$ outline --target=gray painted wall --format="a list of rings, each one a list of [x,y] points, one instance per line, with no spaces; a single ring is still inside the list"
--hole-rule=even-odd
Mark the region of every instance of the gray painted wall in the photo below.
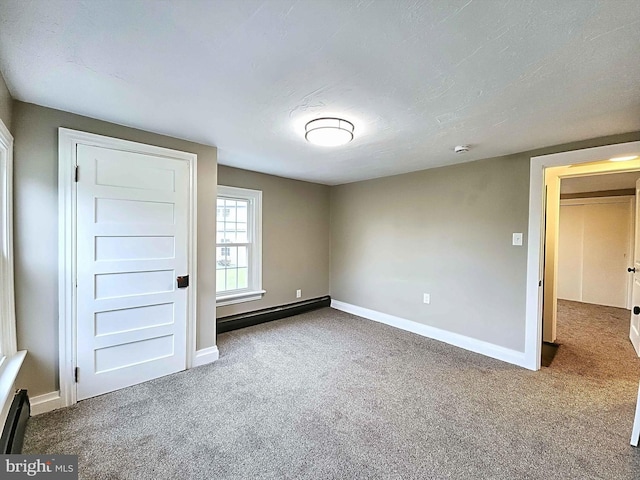
[[[215,206],[217,178],[216,148],[138,130],[68,113],[21,102],[14,102],[13,123],[15,142],[14,165],[15,213],[15,268],[18,347],[29,351],[17,382],[18,387],[27,388],[32,397],[58,390],[58,298],[57,277],[58,273],[57,150],[58,127],[64,127],[198,154],[198,272],[197,337],[198,349],[215,345],[215,273],[211,267],[215,262]]]
[[[12,132],[12,105],[13,101],[6,84],[4,79],[0,72],[0,118],[8,129]]]
[[[261,190],[263,194],[263,288],[267,291],[262,300],[226,306],[217,308],[218,317],[285,304],[329,294],[329,195],[330,187],[322,185],[289,179],[218,165],[218,184],[223,185]],[[295,295],[296,289],[302,289],[302,299],[297,299]]]
[[[529,172],[530,156],[638,140],[640,135],[635,133],[592,140],[508,156],[333,187],[331,193],[331,294],[333,299],[414,321],[519,351],[524,351]],[[511,245],[513,232],[524,232],[524,246],[517,247]],[[422,293],[431,293],[431,305],[422,304]]]

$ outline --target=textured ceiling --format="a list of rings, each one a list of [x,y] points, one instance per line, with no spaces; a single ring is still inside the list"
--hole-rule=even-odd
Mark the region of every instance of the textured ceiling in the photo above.
[[[430,1],[402,0],[276,0],[160,1],[0,0],[0,68],[15,99],[216,146],[221,164],[328,184],[337,184],[517,152],[594,137],[640,130],[640,0],[434,0]],[[339,115],[355,123],[355,141],[341,148],[329,149],[308,145],[303,138],[303,126],[311,117]],[[455,155],[451,148],[460,143],[472,145],[470,153]]]

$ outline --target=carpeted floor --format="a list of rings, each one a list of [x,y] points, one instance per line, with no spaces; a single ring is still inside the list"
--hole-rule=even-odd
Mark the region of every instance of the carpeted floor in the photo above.
[[[636,479],[640,477],[640,451],[628,445],[640,373],[640,363],[626,337],[628,311],[561,301],[558,342],[562,344],[551,367],[533,372],[328,308],[219,336],[219,362],[81,402],[73,407],[31,418],[23,452],[78,454],[81,479],[453,479]]]

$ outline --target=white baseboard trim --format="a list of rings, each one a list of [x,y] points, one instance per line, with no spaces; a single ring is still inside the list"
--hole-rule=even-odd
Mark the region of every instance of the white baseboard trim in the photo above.
[[[212,363],[218,360],[219,356],[219,351],[217,346],[213,346],[202,349],[196,351],[192,366],[192,367],[196,367],[207,364]]]
[[[41,414],[64,407],[64,403],[59,391],[56,391],[30,398],[31,413],[32,417]]]
[[[433,339],[512,364],[526,368],[525,353],[521,352],[462,335],[391,315],[332,299],[331,307],[342,311],[385,324],[426,337]]]

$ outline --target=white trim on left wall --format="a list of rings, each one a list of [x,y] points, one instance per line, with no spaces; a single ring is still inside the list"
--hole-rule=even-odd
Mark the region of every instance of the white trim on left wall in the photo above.
[[[189,288],[187,322],[187,348],[186,369],[191,368],[196,363],[196,299],[197,277],[196,273],[197,257],[197,214],[196,210],[197,194],[197,155],[170,149],[63,128],[59,129],[58,177],[59,278],[59,368],[60,400],[59,404],[53,400],[55,391],[35,398],[42,398],[42,409],[70,406],[76,403],[76,391],[73,373],[76,365],[75,330],[76,303],[74,283],[76,268],[76,233],[75,216],[77,200],[74,185],[74,168],[77,163],[76,158],[77,145],[81,144],[145,154],[156,155],[184,160],[189,163],[190,173],[188,268],[191,278],[191,284]]]
[[[13,249],[13,150],[14,139],[4,123],[0,119],[0,180],[2,184],[0,188],[0,205],[1,209],[0,214],[0,252],[6,259],[0,266],[0,274],[2,278],[3,289],[0,293],[1,307],[0,324],[0,357],[5,356],[9,358],[17,353],[16,321],[15,314],[14,254]]]
[[[0,252],[6,260],[0,264],[0,275],[2,279],[3,288],[0,294],[0,388],[0,428],[3,428],[12,402],[16,379],[26,355],[26,351],[17,351],[16,321],[15,312],[14,266],[13,251],[13,148],[14,138],[0,118],[0,179],[2,183],[0,203],[1,208],[0,215]]]

